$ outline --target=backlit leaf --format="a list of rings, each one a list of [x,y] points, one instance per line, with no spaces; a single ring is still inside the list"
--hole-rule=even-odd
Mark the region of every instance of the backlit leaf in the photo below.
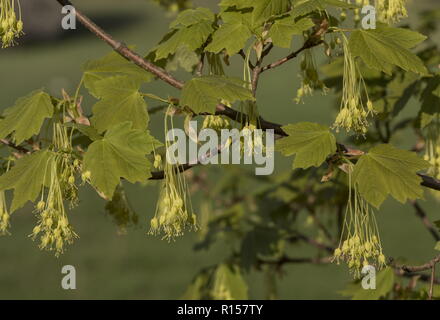
[[[4,111],[4,119],[0,120],[0,138],[4,138],[9,134],[14,133],[14,139],[17,145],[25,140],[30,138],[34,135],[39,133],[44,120],[44,119],[52,117],[54,110],[50,96],[46,93],[42,91],[36,91],[24,97],[18,99],[14,105]]]
[[[378,209],[389,194],[402,203],[409,199],[423,198],[423,190],[420,184],[422,180],[417,174],[417,172],[429,167],[429,163],[418,157],[415,153],[398,149],[388,144],[384,144],[373,147],[367,154],[360,157],[354,168],[353,174],[353,178],[362,197]]]
[[[115,189],[120,182],[120,178],[124,178],[132,183],[145,181],[151,176],[150,169],[151,165],[145,156],[153,150],[153,138],[146,132],[141,130],[133,129],[131,122],[123,122],[108,130],[102,139],[96,141],[91,144],[84,156],[84,168],[91,172],[91,183],[95,187],[109,198],[112,198]]]
[[[327,156],[336,152],[336,140],[334,136],[330,131],[328,127],[319,124],[307,122],[301,122],[303,123],[291,124],[281,127],[288,135],[288,137],[277,140],[276,149],[286,156],[296,155],[293,164],[293,168],[307,168],[313,166],[318,167],[326,160]]]

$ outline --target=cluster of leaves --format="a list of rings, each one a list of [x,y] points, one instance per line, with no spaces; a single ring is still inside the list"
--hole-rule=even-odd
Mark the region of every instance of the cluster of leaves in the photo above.
[[[252,269],[265,272],[270,278],[278,274],[283,264],[299,260],[288,256],[291,245],[310,244],[318,248],[318,256],[308,260],[318,263],[328,263],[343,231],[345,207],[352,187],[366,203],[378,209],[389,196],[401,202],[423,198],[422,179],[416,174],[432,166],[413,152],[396,148],[390,143],[395,134],[405,128],[413,128],[423,141],[425,127],[438,123],[440,108],[439,47],[429,42],[417,55],[410,50],[426,40],[426,36],[406,28],[399,28],[379,23],[377,29],[363,30],[335,16],[340,10],[359,10],[356,5],[337,0],[221,0],[217,14],[206,8],[187,9],[179,13],[165,36],[144,58],[169,72],[182,68],[193,76],[184,84],[179,99],[158,97],[142,91],[143,86],[157,78],[114,52],[85,64],[83,77],[73,98],[63,91],[62,97],[53,97],[40,90],[17,100],[14,106],[6,110],[0,122],[0,140],[13,151],[3,162],[4,173],[0,178],[0,191],[14,190],[11,211],[19,209],[29,201],[36,203],[39,195],[43,196],[51,190],[47,172],[48,163],[56,156],[72,160],[73,173],[95,188],[99,195],[108,201],[106,208],[122,231],[137,221],[121,184],[121,178],[131,183],[144,182],[153,176],[160,165],[149,161],[162,144],[150,134],[147,98],[165,103],[176,110],[175,114],[190,117],[212,115],[219,104],[226,108],[249,106],[248,122],[258,127],[256,90],[263,61],[275,46],[284,51],[304,37],[303,46],[281,64],[303,52],[323,44],[329,61],[321,70],[314,70],[314,64],[303,73],[308,83],[315,83],[320,73],[326,75],[325,84],[337,92],[345,92],[341,54],[350,54],[368,89],[368,97],[359,96],[360,101],[372,100],[374,112],[370,120],[376,125],[362,136],[346,136],[346,140],[369,151],[353,150],[337,142],[332,128],[317,123],[307,122],[288,124],[278,129],[286,136],[277,142],[276,150],[285,156],[295,156],[291,171],[268,177],[248,176],[247,171],[239,167],[225,168],[213,185],[196,175],[190,181],[192,190],[199,190],[215,201],[202,202],[199,215],[200,239],[194,249],[206,249],[223,238],[231,249],[229,257],[217,265],[201,271],[185,294],[185,298],[244,299],[248,297],[244,274]],[[395,285],[394,271],[389,266],[379,274],[380,289],[368,298],[382,298],[394,291],[395,297],[409,297],[409,291]],[[50,134],[54,123],[63,127],[71,138],[72,147],[62,149]],[[226,71],[232,56],[244,57],[244,79],[228,76]],[[401,120],[398,116],[412,96],[422,101],[416,117]],[[83,86],[96,101],[90,115],[84,115],[79,93]],[[68,193],[77,187],[77,177],[65,179],[59,170],[62,197],[68,200]],[[163,5],[183,10],[187,1],[158,1]],[[344,293],[355,298],[367,298],[354,287]],[[270,296],[275,297],[274,281],[270,281]],[[432,20],[427,20],[421,28],[433,28]],[[250,124],[233,118],[243,127]],[[341,46],[341,39],[347,39],[347,46]]]

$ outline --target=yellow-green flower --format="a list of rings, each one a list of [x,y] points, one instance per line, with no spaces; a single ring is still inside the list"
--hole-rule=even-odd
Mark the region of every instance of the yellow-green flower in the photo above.
[[[380,21],[387,23],[394,23],[407,16],[407,11],[405,5],[407,0],[376,0],[375,3],[377,13]]]
[[[187,193],[187,186],[184,175],[180,173],[179,166],[170,164],[169,157],[173,155],[167,153],[164,165],[164,171],[165,177],[161,187],[159,198],[154,217],[150,220],[150,227],[149,234],[157,235],[162,234],[164,239],[171,240],[179,236],[183,235],[185,229],[197,229],[196,216],[193,212],[191,201]],[[167,134],[169,126],[173,127],[171,105],[166,112],[165,121],[165,131]],[[166,139],[165,146],[167,151],[171,142]],[[159,161],[159,157],[155,160]]]
[[[23,34],[23,22],[21,18],[21,9],[19,0],[0,0],[0,39],[2,44],[2,48],[6,48],[15,45],[15,39],[19,37]],[[16,11],[18,11],[18,19],[17,16]]]
[[[9,234],[8,229],[10,225],[10,215],[7,209],[5,198],[5,192],[1,190],[0,195],[0,235],[5,235]]]
[[[343,38],[344,58],[343,89],[340,110],[333,126],[338,132],[340,128],[344,128],[347,132],[352,131],[360,135],[365,135],[368,129],[369,125],[368,117],[375,113],[372,102],[369,100],[368,95],[364,81],[354,58],[349,50],[348,41],[344,34],[342,34]],[[364,104],[362,94],[364,92],[367,99],[366,107]]]
[[[44,187],[41,194],[41,200],[37,203],[35,211],[38,218],[38,224],[34,228],[30,237],[35,240],[38,236],[40,239],[40,243],[39,248],[51,251],[55,251],[55,255],[58,256],[64,252],[65,244],[71,244],[77,236],[69,223],[67,215],[64,208],[63,191],[60,182],[59,168],[61,159],[62,156],[57,155],[54,161],[51,161],[47,172],[50,182],[47,194],[46,201],[43,200],[45,193]]]
[[[297,95],[294,100],[296,104],[303,103],[304,97],[312,95],[315,88],[320,88],[324,94],[328,93],[328,89],[325,85],[319,78],[316,63],[310,48],[304,52],[303,59],[300,66],[301,68],[301,76],[302,80],[301,83],[301,87],[297,91]]]
[[[383,252],[380,240],[378,228],[373,211],[368,204],[360,195],[357,190],[356,186],[352,181],[352,172],[354,165],[350,163],[348,167],[349,191],[348,201],[346,209],[346,214],[344,220],[343,230],[339,245],[334,252],[333,260],[337,262],[344,261],[348,266],[356,278],[360,277],[362,268],[367,265],[373,265],[380,269],[384,267],[386,263],[385,256]]]

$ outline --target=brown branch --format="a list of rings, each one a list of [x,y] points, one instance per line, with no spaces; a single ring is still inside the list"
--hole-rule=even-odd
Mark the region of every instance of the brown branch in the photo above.
[[[138,54],[130,49],[123,43],[116,40],[93,22],[85,15],[76,9],[75,10],[77,19],[89,30],[105,42],[117,52],[122,56],[128,60],[131,61],[143,69],[150,72],[162,80],[174,87],[182,90],[184,83],[178,80],[161,68],[146,60]],[[63,6],[69,5],[74,6],[69,0],[55,0]]]
[[[295,232],[295,235],[288,238],[289,241],[292,242],[299,240],[301,240],[319,249],[324,250],[332,254],[334,253],[335,248],[334,248],[316,240],[298,232]]]
[[[274,260],[272,260],[258,259],[257,263],[260,265],[262,264],[266,264],[275,265],[279,267],[280,267],[285,264],[289,263],[290,264],[328,264],[332,262],[332,257],[316,258],[309,258],[307,257],[303,258],[289,257],[285,255],[284,254],[281,258]]]
[[[394,268],[403,270],[404,271],[409,273],[420,272],[430,270],[434,267],[435,264],[440,262],[440,255],[439,255],[434,258],[426,263],[422,265],[416,266],[398,265],[394,265]]]
[[[25,154],[30,153],[30,151],[24,147],[17,145],[6,139],[0,139],[0,143],[2,143],[2,144],[12,148],[15,149],[15,150]]]
[[[287,62],[295,58],[303,51],[312,47],[320,45],[320,44],[324,42],[322,40],[314,43],[312,42],[307,42],[299,49],[293,52],[287,56],[276,61],[270,64],[269,64],[262,68],[261,73],[262,73],[270,69],[272,69],[282,65]]]
[[[428,218],[425,212],[418,202],[413,200],[411,203],[415,209],[415,214],[419,217],[426,228],[431,234],[436,241],[440,241],[440,236],[436,229],[436,228]]]
[[[270,69],[272,69],[282,65],[287,62],[295,58],[303,51],[319,45],[323,43],[323,40],[320,38],[328,31],[329,24],[327,19],[323,19],[318,25],[316,31],[312,35],[304,44],[301,48],[293,52],[287,56],[268,65],[262,68],[261,72],[264,72]]]
[[[436,265],[434,263],[431,270],[431,273],[430,286],[429,293],[429,297],[428,295],[429,300],[432,300],[433,296],[433,291],[435,279],[435,269]]]

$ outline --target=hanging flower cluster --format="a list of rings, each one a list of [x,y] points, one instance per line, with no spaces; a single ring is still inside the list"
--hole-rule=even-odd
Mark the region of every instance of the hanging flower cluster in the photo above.
[[[382,250],[378,228],[373,211],[365,200],[361,196],[358,192],[356,186],[352,181],[352,173],[354,165],[350,163],[348,167],[349,191],[348,200],[341,239],[338,248],[335,249],[333,258],[338,264],[342,261],[346,262],[350,270],[356,278],[360,277],[362,268],[367,265],[374,265],[379,269],[383,268],[386,264],[386,260]]]
[[[21,9],[19,0],[0,0],[0,37],[2,44],[2,48],[6,48],[15,45],[15,39],[19,37],[23,34],[23,22],[21,18]],[[18,18],[17,20],[16,8],[18,12]],[[15,7],[17,3],[17,8]]]
[[[183,235],[185,229],[197,229],[196,215],[193,211],[192,205],[189,197],[187,193],[187,185],[184,175],[180,174],[179,165],[174,165],[170,164],[172,155],[167,152],[166,156],[166,160],[164,164],[164,171],[165,177],[162,183],[159,198],[154,217],[150,220],[150,229],[149,233],[154,235],[163,234],[163,239],[171,240],[179,236]],[[171,105],[166,112],[165,121],[165,131],[167,134],[169,127],[170,123],[173,130],[172,109]],[[168,152],[171,142],[166,139],[165,147]],[[155,166],[159,166],[159,156],[155,160]]]
[[[58,169],[60,166],[58,155],[53,159],[49,160],[48,167],[46,173],[50,178],[50,182],[46,199],[44,201],[44,189],[42,192],[41,199],[36,206],[36,211],[38,218],[38,223],[30,236],[35,239],[40,235],[40,249],[45,249],[51,251],[55,251],[55,255],[58,256],[63,253],[65,244],[71,244],[77,236],[69,223],[67,215],[65,211],[63,200],[63,194]]]
[[[426,132],[425,145],[426,143],[424,159],[429,162],[431,166],[428,171],[428,174],[432,175],[438,179],[440,179],[440,129],[437,123],[433,122],[426,128]],[[437,195],[437,192],[433,193]]]
[[[221,116],[210,115],[206,116],[203,122],[202,128],[204,129],[206,128],[210,128],[214,130],[219,131],[223,129],[228,129],[232,126],[231,125],[228,119],[222,116]]]
[[[55,251],[55,255],[58,256],[64,252],[65,244],[71,244],[74,239],[78,237],[70,225],[64,206],[64,199],[68,200],[71,207],[76,206],[78,201],[77,188],[75,181],[75,174],[81,170],[79,160],[72,158],[72,151],[71,138],[68,134],[66,126],[60,122],[54,122],[53,127],[53,132],[52,145],[54,156],[49,159],[46,165],[45,177],[45,181],[49,181],[47,189],[42,185],[41,198],[37,204],[35,210],[38,220],[37,225],[30,236],[34,241],[38,236],[40,240],[40,249]]]
[[[376,0],[375,3],[377,13],[380,21],[387,23],[395,23],[402,19],[402,18],[407,17],[407,11],[405,5],[407,0]]]
[[[0,195],[0,235],[5,235],[9,234],[8,229],[10,225],[10,215],[7,208],[5,198],[5,192],[1,190]]]
[[[301,79],[302,77],[301,87],[297,91],[297,95],[294,100],[296,104],[303,103],[304,97],[312,95],[315,88],[318,88],[322,90],[325,95],[328,91],[328,89],[323,82],[319,78],[316,63],[312,53],[311,49],[307,49],[304,53],[301,64],[300,63],[301,71]]]
[[[357,134],[363,135],[367,132],[369,125],[367,117],[374,114],[373,104],[369,99],[365,83],[354,58],[349,50],[348,41],[345,35],[342,34],[343,38],[344,60],[343,87],[342,100],[339,113],[333,126],[338,132],[340,128],[344,128],[348,132],[352,130]],[[365,93],[367,100],[366,107],[364,104],[362,96],[362,92]]]

